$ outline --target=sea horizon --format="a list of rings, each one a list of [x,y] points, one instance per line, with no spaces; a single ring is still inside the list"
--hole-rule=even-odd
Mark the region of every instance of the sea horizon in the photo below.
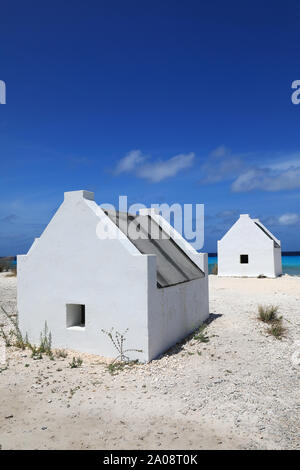
[[[288,274],[294,276],[300,276],[300,251],[282,251],[282,266],[283,274]],[[211,273],[213,268],[218,262],[217,253],[213,252],[208,253],[208,259],[209,273]],[[17,263],[16,256],[0,256],[0,258],[13,258],[12,264],[14,267]]]
[[[283,274],[287,274],[295,276],[300,276],[300,251],[282,251],[282,266]],[[213,266],[218,264],[217,253],[208,253],[208,258],[209,272],[211,273]]]

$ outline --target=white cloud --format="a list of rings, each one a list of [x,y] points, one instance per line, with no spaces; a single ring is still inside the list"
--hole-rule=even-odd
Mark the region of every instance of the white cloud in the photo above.
[[[167,160],[151,161],[150,157],[144,156],[140,150],[133,150],[120,160],[115,170],[115,174],[118,174],[126,172],[135,174],[138,178],[142,178],[154,183],[159,182],[163,180],[174,176],[181,171],[192,166],[195,158],[195,153],[181,154],[177,155]]]
[[[188,168],[192,166],[194,161],[195,155],[193,152],[188,154],[180,154],[173,157],[167,160],[163,161],[159,161],[147,164],[139,168],[137,172],[137,176],[148,180],[155,183],[174,176],[180,171],[184,169]]]
[[[201,184],[212,184],[227,180],[232,181],[231,188],[232,192],[249,192],[254,190],[267,191],[272,192],[286,190],[300,189],[300,153],[276,155],[276,158],[270,155],[248,154],[233,154],[230,149],[223,146],[219,146],[209,154],[205,162],[201,167],[202,177],[200,181]],[[263,166],[259,162],[259,160],[264,162]],[[255,159],[258,163],[253,163]],[[252,163],[250,163],[250,156]]]
[[[119,161],[115,171],[116,174],[118,174],[126,172],[131,172],[136,169],[137,166],[145,161],[146,161],[147,157],[139,150],[132,150],[124,157]]]
[[[300,189],[300,165],[299,168],[291,168],[283,171],[277,170],[277,171],[267,167],[265,168],[256,168],[248,170],[237,177],[237,178],[233,183],[231,187],[233,192],[248,192],[254,190],[259,190],[272,192],[285,190]]]
[[[300,215],[296,213],[286,213],[279,216],[261,217],[261,219],[266,226],[291,226],[300,225]]]
[[[300,222],[300,217],[298,214],[292,213],[288,213],[280,216],[278,219],[280,225],[298,225]]]

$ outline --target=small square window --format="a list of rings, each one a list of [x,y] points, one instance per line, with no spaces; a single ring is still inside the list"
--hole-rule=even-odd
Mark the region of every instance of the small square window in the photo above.
[[[66,307],[66,324],[67,328],[75,327],[79,327],[84,328],[85,326],[85,305],[81,304],[67,304]]]
[[[244,255],[240,255],[240,263],[243,264],[247,264],[249,263],[249,259],[248,255],[242,254]]]

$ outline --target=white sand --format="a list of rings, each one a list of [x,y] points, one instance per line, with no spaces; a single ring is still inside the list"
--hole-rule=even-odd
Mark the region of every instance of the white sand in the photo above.
[[[300,399],[298,350],[300,358],[300,277],[285,276],[276,280],[224,278],[210,276],[211,321],[206,330],[211,341],[203,343],[190,339],[151,364],[134,366],[111,377],[100,358],[80,354],[84,362],[80,368],[72,369],[68,366],[71,358],[50,360],[46,356],[41,360],[32,360],[30,352],[9,348],[7,358],[7,367],[0,373],[0,443],[3,449],[200,449],[300,449]],[[267,335],[266,326],[256,319],[258,303],[279,305],[288,335],[281,341]],[[15,307],[16,279],[0,274],[0,300],[11,312]],[[6,322],[0,313],[0,323]]]

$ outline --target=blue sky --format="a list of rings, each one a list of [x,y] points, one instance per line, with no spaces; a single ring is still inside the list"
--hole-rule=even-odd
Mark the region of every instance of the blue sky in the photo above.
[[[300,78],[300,2],[216,1],[108,1],[26,2],[13,0],[1,5],[0,28],[0,80],[6,81],[7,103],[0,106],[0,256],[27,252],[35,236],[39,236],[62,200],[64,191],[82,189],[94,190],[97,203],[116,203],[119,195],[128,195],[129,203],[204,203],[206,216],[205,251],[216,251],[216,242],[242,212],[261,218],[282,242],[283,250],[300,250],[300,105],[291,104],[292,82]]]

